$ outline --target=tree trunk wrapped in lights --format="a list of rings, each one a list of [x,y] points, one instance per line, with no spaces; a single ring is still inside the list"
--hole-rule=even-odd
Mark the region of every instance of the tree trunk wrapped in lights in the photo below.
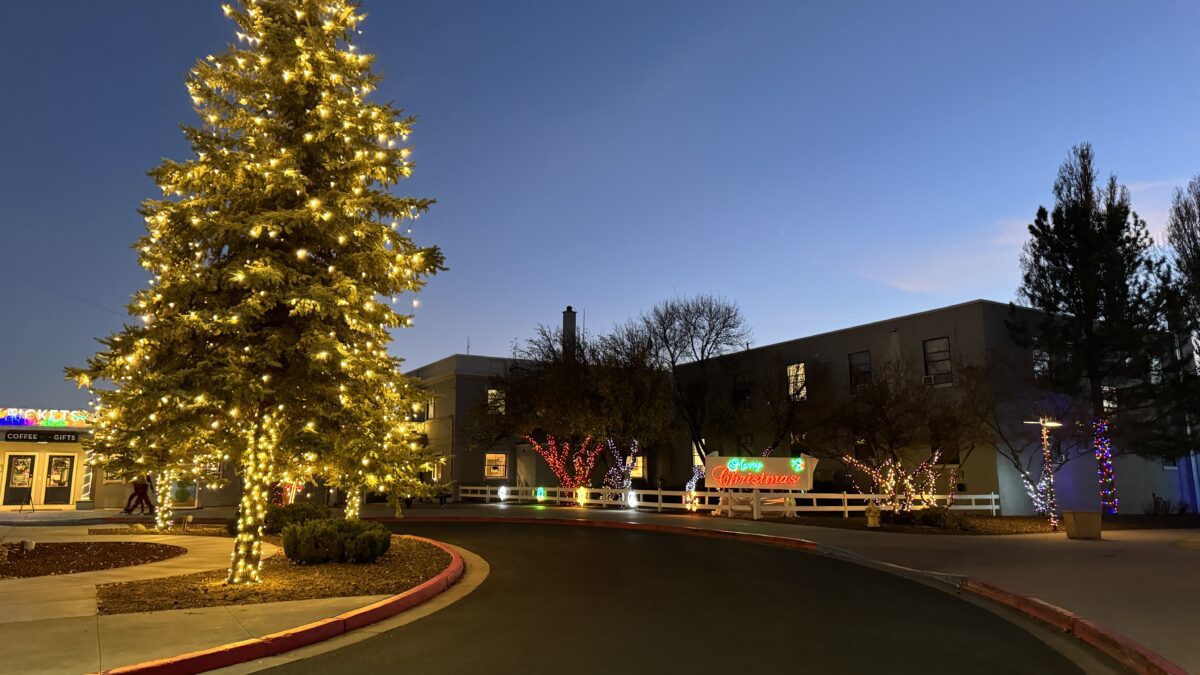
[[[379,79],[371,71],[372,58],[353,46],[363,17],[356,2],[342,0],[249,0],[222,9],[237,25],[237,44],[195,63],[185,83],[202,123],[183,128],[195,156],[183,161],[166,161],[150,173],[165,196],[143,202],[146,233],[136,244],[140,263],[154,277],[127,306],[141,321],[104,340],[105,350],[68,374],[95,393],[102,420],[94,447],[102,463],[115,462],[128,472],[173,470],[178,477],[219,479],[222,466],[234,466],[245,484],[229,582],[247,582],[259,579],[261,529],[272,481],[287,476],[289,481],[343,474],[346,466],[371,460],[370,450],[408,423],[412,402],[422,399],[414,381],[399,374],[400,359],[388,353],[392,329],[412,324],[412,316],[394,309],[399,295],[418,291],[444,263],[439,249],[415,245],[408,226],[433,202],[391,194],[391,187],[413,170],[405,142],[414,122],[392,106],[369,101]]]
[[[172,504],[172,496],[170,492],[170,487],[175,475],[171,468],[158,473],[158,482],[155,493],[156,504],[155,515],[155,529],[161,531],[171,528],[173,515]]]
[[[355,486],[348,491],[346,498],[346,503],[344,511],[344,516],[346,520],[356,520],[359,518],[362,501],[362,488],[359,486]]]
[[[568,441],[561,441],[550,435],[544,445],[531,437],[527,437],[527,441],[533,450],[543,457],[559,481],[561,488],[576,488],[590,484],[590,479],[597,457],[605,446],[599,442],[592,444],[590,435],[580,443],[574,444]]]

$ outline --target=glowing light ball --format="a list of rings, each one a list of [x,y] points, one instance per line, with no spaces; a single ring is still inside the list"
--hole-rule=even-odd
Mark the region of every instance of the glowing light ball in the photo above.
[[[629,490],[626,495],[626,500],[628,507],[636,509],[639,505],[637,494],[633,490]]]
[[[507,486],[500,486],[497,493],[500,500],[503,501],[508,497],[509,492]]]
[[[535,492],[535,498],[538,503],[542,503],[546,498],[546,489],[543,487],[538,487]]]
[[[579,486],[576,490],[575,494],[577,503],[581,506],[585,505],[589,495],[589,492],[587,488],[583,486]]]

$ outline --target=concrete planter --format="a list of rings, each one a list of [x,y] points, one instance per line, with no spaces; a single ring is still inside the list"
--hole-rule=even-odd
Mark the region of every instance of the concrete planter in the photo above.
[[[1063,511],[1065,526],[1068,538],[1075,539],[1101,539],[1101,513],[1092,511]]]

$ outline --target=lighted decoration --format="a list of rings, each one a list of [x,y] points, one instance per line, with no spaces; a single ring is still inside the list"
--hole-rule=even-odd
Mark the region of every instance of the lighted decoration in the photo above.
[[[545,487],[537,487],[535,494],[535,498],[538,503],[541,503],[545,501],[547,495]]]
[[[910,471],[899,462],[889,458],[885,460],[877,466],[870,465],[849,454],[842,457],[843,462],[868,476],[872,483],[870,494],[881,494],[887,496],[887,501],[894,510],[907,511],[912,509],[917,498],[936,494],[936,484],[939,473],[936,468],[940,457],[940,451],[934,451],[932,455]]]
[[[684,489],[690,492],[694,492],[696,487],[701,479],[704,477],[704,467],[699,465],[693,465],[692,470],[692,477],[687,482]]]
[[[627,490],[625,501],[630,508],[637,509],[639,505],[639,501],[636,492],[632,490]]]
[[[604,486],[612,489],[625,490],[630,488],[632,484],[631,474],[639,449],[638,440],[632,439],[628,452],[622,452],[612,438],[606,438],[606,444],[613,457],[613,463],[606,472],[603,481]]]
[[[694,512],[698,510],[700,503],[700,498],[695,490],[689,490],[687,495],[684,498],[684,503],[688,511]]]
[[[598,442],[593,445],[590,435],[581,443],[573,447],[569,441],[560,442],[553,436],[548,436],[545,446],[527,435],[526,440],[535,451],[543,457],[559,481],[561,487],[570,488],[580,487],[588,483],[597,458],[604,446]]]
[[[173,512],[172,507],[172,496],[170,492],[170,487],[175,476],[174,472],[168,469],[157,474],[157,481],[155,493],[155,499],[157,503],[155,511],[155,530],[164,531],[171,528]]]
[[[791,490],[810,490],[812,486],[812,472],[808,469],[817,460],[803,456],[795,458],[749,457],[723,457],[716,455],[710,455],[705,458],[706,469],[705,482],[708,487],[717,489],[748,488]]]
[[[1110,515],[1116,515],[1119,510],[1119,500],[1116,493],[1115,474],[1112,459],[1111,441],[1108,436],[1109,428],[1109,420],[1098,417],[1094,422],[1094,436],[1093,447],[1098,466],[1098,474],[1100,501],[1102,509]]]
[[[1050,440],[1050,428],[1061,427],[1061,423],[1045,418],[1040,418],[1035,422],[1024,422],[1028,424],[1036,424],[1040,426],[1043,455],[1042,475],[1037,486],[1037,495],[1034,501],[1035,507],[1039,513],[1043,513],[1047,515],[1053,531],[1058,531],[1058,509],[1055,491],[1053,461]]]
[[[406,141],[415,121],[389,103],[372,100],[380,78],[372,69],[372,57],[355,49],[363,15],[356,0],[245,0],[222,7],[237,30],[227,49],[199,60],[186,72],[186,87],[199,120],[186,128],[191,154],[163,162],[150,172],[161,193],[142,203],[145,232],[136,243],[138,261],[151,277],[126,306],[134,321],[103,340],[101,351],[68,374],[95,395],[96,407],[95,461],[111,474],[171,470],[181,475],[216,459],[242,479],[242,495],[228,581],[240,584],[260,580],[262,521],[275,481],[315,476],[338,488],[350,486],[350,467],[362,467],[363,489],[387,489],[389,496],[411,494],[430,463],[419,458],[421,440],[411,438],[402,404],[415,402],[418,382],[399,373],[400,361],[390,350],[394,329],[411,325],[413,317],[392,308],[399,296],[419,291],[429,276],[444,268],[440,250],[415,243],[407,226],[429,207],[432,201],[400,195],[395,185],[414,170]]]
[[[498,498],[502,501],[506,500],[509,494],[508,487],[503,485],[498,488],[497,492]]]
[[[575,491],[575,495],[578,506],[585,506],[589,496],[589,489],[584,486],[578,486]]]
[[[356,520],[360,517],[362,500],[362,488],[356,486],[348,491],[346,497],[346,504],[344,508],[344,520]]]
[[[85,410],[60,410],[9,408],[0,408],[0,426],[27,426],[69,428],[87,428],[92,425],[93,413]]]

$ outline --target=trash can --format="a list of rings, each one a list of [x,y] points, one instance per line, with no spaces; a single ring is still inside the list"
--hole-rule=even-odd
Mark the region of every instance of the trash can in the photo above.
[[[1101,513],[1094,511],[1063,511],[1065,526],[1068,538],[1075,539],[1101,539]]]

